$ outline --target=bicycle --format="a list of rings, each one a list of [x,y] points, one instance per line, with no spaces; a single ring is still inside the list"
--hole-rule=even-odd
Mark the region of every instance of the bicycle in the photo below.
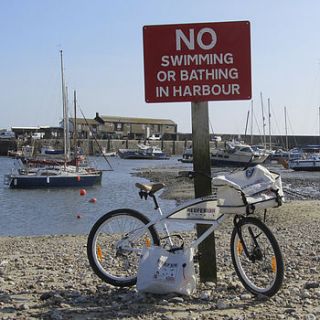
[[[269,171],[260,164],[229,175],[212,178],[212,185],[217,188],[217,194],[190,200],[182,204],[165,214],[161,211],[155,194],[165,186],[161,183],[149,184],[136,184],[142,199],[152,199],[159,213],[156,218],[151,220],[143,214],[135,210],[127,208],[111,211],[102,216],[93,226],[88,236],[87,247],[88,259],[93,270],[101,279],[114,286],[123,287],[135,285],[137,280],[136,276],[142,249],[146,246],[154,245],[159,247],[162,239],[166,238],[170,246],[173,246],[172,236],[168,229],[168,223],[172,221],[187,222],[191,221],[196,224],[206,224],[210,227],[197,239],[193,241],[190,247],[196,248],[207,237],[222,224],[227,217],[233,216],[233,229],[230,243],[231,255],[234,268],[243,286],[254,295],[262,295],[270,297],[277,293],[282,284],[284,275],[284,264],[280,248],[276,239],[271,231],[263,221],[252,215],[259,209],[263,209],[266,216],[267,208],[281,206],[284,198],[280,174]],[[163,228],[165,237],[161,238],[156,228],[160,223]],[[193,172],[192,175],[201,173]]]

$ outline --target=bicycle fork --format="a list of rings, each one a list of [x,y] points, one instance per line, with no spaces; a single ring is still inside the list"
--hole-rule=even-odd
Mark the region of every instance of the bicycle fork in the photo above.
[[[241,228],[239,227],[240,221],[241,221],[246,218],[245,217],[237,215],[235,215],[233,222],[238,236],[240,241],[241,242],[237,244],[237,246],[241,246],[236,248],[239,251],[243,250],[245,254],[250,261],[254,263],[257,260],[261,260],[262,258],[262,253],[260,249],[260,247],[258,243],[257,238],[259,235],[255,236],[253,232],[251,227],[248,228],[249,233],[254,245],[254,248],[251,254],[249,252],[246,243],[243,238]]]

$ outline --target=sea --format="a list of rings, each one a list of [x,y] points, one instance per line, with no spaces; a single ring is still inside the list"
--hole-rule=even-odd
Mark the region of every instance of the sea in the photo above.
[[[138,194],[139,190],[135,186],[135,182],[148,183],[149,181],[134,174],[139,170],[152,170],[152,168],[171,167],[179,166],[179,170],[192,170],[192,164],[184,164],[178,161],[178,157],[172,157],[168,160],[128,160],[115,157],[108,157],[113,171],[103,171],[102,184],[86,189],[86,195],[80,195],[80,188],[68,188],[34,189],[26,190],[12,189],[0,182],[0,236],[26,236],[49,235],[80,234],[88,234],[96,220],[109,211],[121,208],[130,208],[138,211],[151,218],[157,213],[154,209],[154,205],[151,199],[145,200],[140,198]],[[292,195],[301,199],[320,199],[319,183],[320,172],[297,172],[286,170],[280,165],[264,164],[271,170],[281,174],[284,188],[289,192],[285,197]],[[4,179],[4,175],[10,172],[15,160],[8,157],[0,157],[0,178]],[[109,165],[103,157],[90,157],[91,163],[100,169],[109,170]],[[163,213],[175,208],[176,202],[172,200],[158,199]],[[225,168],[213,168],[212,174],[217,174],[235,170],[234,168],[229,170]],[[183,224],[175,227],[188,229],[193,226]]]
[[[101,185],[86,188],[86,195],[80,195],[80,188],[65,188],[18,190],[8,188],[4,183],[0,183],[0,236],[25,236],[48,235],[79,234],[88,234],[92,226],[99,217],[112,210],[122,208],[132,208],[150,217],[155,214],[154,205],[151,199],[145,200],[140,198],[135,183],[148,183],[148,180],[134,175],[140,168],[149,170],[155,167],[179,165],[191,169],[193,165],[187,164],[181,164],[176,156],[166,160],[127,160],[116,157],[109,157],[109,161],[113,171],[104,171]],[[8,157],[0,157],[0,177],[4,180],[4,175],[10,172],[15,160]],[[91,157],[90,161],[100,169],[107,170],[111,168],[103,157]],[[165,213],[176,206],[175,201],[159,199],[160,206]]]

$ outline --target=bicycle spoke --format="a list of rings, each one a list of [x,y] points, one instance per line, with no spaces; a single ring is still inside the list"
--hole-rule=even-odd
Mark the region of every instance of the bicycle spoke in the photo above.
[[[275,239],[268,228],[259,220],[255,218],[244,218],[239,224],[237,228],[240,229],[242,241],[239,238],[238,233],[234,229],[232,236],[231,245],[232,257],[235,268],[241,281],[248,290],[256,294],[261,294],[272,295],[280,288],[283,277],[283,264],[280,250]]]
[[[153,227],[146,228],[145,225],[149,222],[147,218],[135,211],[127,209],[121,209],[109,213],[99,219],[92,229],[88,238],[87,251],[90,264],[99,277],[112,284],[118,286],[127,286],[135,284],[137,272],[141,254],[143,247],[159,243],[159,239],[157,234]]]

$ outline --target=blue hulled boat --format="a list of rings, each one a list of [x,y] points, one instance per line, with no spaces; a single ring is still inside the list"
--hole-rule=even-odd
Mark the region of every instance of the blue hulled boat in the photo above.
[[[72,166],[62,167],[64,166],[57,166],[53,167],[46,167],[26,169],[25,168],[13,169],[12,173],[5,176],[5,182],[10,188],[17,189],[47,188],[68,187],[86,187],[95,185],[101,183],[102,175],[102,171],[91,168],[79,168]]]

